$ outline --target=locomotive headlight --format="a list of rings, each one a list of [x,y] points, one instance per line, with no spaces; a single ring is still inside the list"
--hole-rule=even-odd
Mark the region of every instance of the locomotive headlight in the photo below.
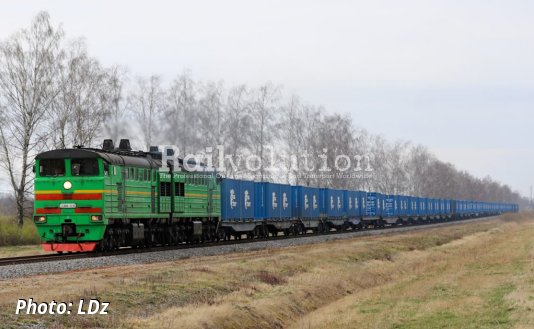
[[[102,216],[98,215],[92,215],[91,217],[91,221],[94,222],[98,222],[102,221]]]
[[[46,216],[34,216],[34,222],[37,223],[46,223]]]
[[[64,189],[67,190],[71,189],[72,187],[72,183],[69,181],[65,181],[63,185]]]

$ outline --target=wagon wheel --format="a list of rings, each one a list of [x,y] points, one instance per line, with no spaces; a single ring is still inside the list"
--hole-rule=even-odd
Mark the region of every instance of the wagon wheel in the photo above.
[[[254,238],[258,238],[262,237],[263,234],[261,228],[262,227],[256,226],[253,231],[252,236],[251,238],[254,239]]]

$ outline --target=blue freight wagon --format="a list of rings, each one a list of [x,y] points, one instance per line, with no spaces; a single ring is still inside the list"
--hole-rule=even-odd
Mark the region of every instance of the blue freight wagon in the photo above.
[[[412,216],[411,204],[412,202],[412,196],[400,195],[398,197],[397,195],[398,205],[398,216],[401,222],[405,223],[409,223]]]
[[[362,218],[366,216],[366,209],[367,203],[366,205],[367,199],[367,192],[365,191],[359,191],[359,204],[360,218]]]
[[[440,200],[438,199],[433,199],[433,216],[435,219],[439,219],[441,214]]]
[[[320,218],[319,201],[319,190],[318,188],[299,186],[292,186],[291,191],[292,189],[292,216],[298,218]]]
[[[320,213],[320,194],[321,190],[319,188],[299,186],[292,186],[292,217],[300,220],[306,229],[310,229],[322,231],[324,230],[324,226],[322,223]]]
[[[383,215],[384,197],[381,193],[373,192],[368,192],[366,195],[366,203],[365,216],[363,219],[365,225],[383,226],[383,222],[382,219]]]
[[[397,195],[384,195],[380,193],[322,188],[315,188],[263,182],[256,182],[226,178],[221,180],[220,198],[221,214],[218,238],[226,238],[231,235],[238,240],[245,233],[248,238],[257,237],[265,237],[282,231],[286,234],[300,234],[306,231],[325,232],[332,228],[343,230],[349,227],[360,228],[371,226],[382,227],[386,224],[410,223],[432,219],[438,220],[471,218],[477,216],[484,216],[512,211],[518,212],[518,205],[510,204],[462,200],[436,199]]]
[[[295,223],[292,219],[292,200],[291,202],[292,193],[290,185],[265,182],[255,182],[255,216],[256,220],[262,220],[264,224],[271,233],[276,233],[281,230],[287,230]]]
[[[409,221],[412,222],[413,222],[413,220],[417,218],[418,215],[417,210],[417,198],[412,196],[409,196],[408,199],[408,205],[407,216]]]
[[[417,220],[425,220],[426,218],[427,213],[426,208],[426,199],[421,197],[415,197],[416,207],[416,216]]]
[[[399,217],[400,211],[400,201],[399,203],[400,197],[397,195],[385,195],[383,201],[383,214],[382,219],[385,223],[392,224],[399,224],[401,221]]]
[[[332,189],[325,189],[324,197],[326,218],[326,222],[329,228],[335,228],[340,229],[345,228],[346,214],[345,199],[344,201],[345,192],[344,190]]]
[[[255,189],[256,200],[255,207],[255,217],[258,219],[264,219],[279,220],[291,218],[291,187],[288,185],[265,182],[255,182]]]
[[[345,206],[345,210],[347,218],[347,223],[353,228],[361,228],[362,209],[361,204],[361,193],[363,192],[357,191],[344,191]]]
[[[256,225],[255,221],[254,204],[255,200],[254,195],[254,182],[250,181],[240,180],[226,178],[221,181],[221,223],[223,228],[230,234],[234,232],[244,232],[253,230]]]

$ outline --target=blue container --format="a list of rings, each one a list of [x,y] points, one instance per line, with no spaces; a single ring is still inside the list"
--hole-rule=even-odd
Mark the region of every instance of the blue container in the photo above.
[[[408,208],[409,198],[408,196],[400,195],[398,197],[397,195],[398,214],[399,217],[404,217],[408,216]]]
[[[435,199],[428,199],[427,203],[428,205],[428,215],[431,216],[435,215],[436,210],[435,207]]]
[[[303,189],[306,187],[300,186],[292,186],[291,188],[292,200],[291,209],[291,213],[292,217],[297,218],[302,218],[303,216],[303,201],[301,197],[303,194]]]
[[[427,198],[423,198],[425,199],[425,215],[430,216],[432,215],[432,199]]]
[[[383,195],[379,193],[373,192],[369,192],[366,196],[366,204],[365,217],[373,218],[382,217],[383,199]]]
[[[292,186],[291,188],[292,194],[291,198],[292,202],[292,217],[299,218],[320,218],[319,201],[319,195],[320,189],[318,188],[299,186]]]
[[[344,198],[345,210],[345,214],[347,217],[354,218],[359,218],[360,216],[361,211],[360,198],[360,191],[353,191],[347,190],[349,191],[345,191]]]
[[[426,208],[427,207],[425,198],[417,197],[417,215],[420,216],[426,216],[427,213]]]
[[[410,210],[413,217],[417,217],[419,214],[419,202],[418,197],[410,197],[411,201]]]
[[[281,204],[279,217],[283,219],[286,219],[291,218],[291,186],[286,184],[279,184],[280,194],[280,198]]]
[[[358,191],[358,196],[359,204],[358,202],[359,212],[359,217],[361,218],[365,216],[366,214],[366,208],[367,192],[363,191]]]
[[[397,212],[395,208],[396,204],[395,195],[386,195],[384,199],[383,216],[384,217],[389,218],[396,217],[396,212]]]
[[[255,204],[255,219],[269,219],[278,220],[291,218],[292,213],[291,192],[291,186],[283,184],[270,183],[266,182],[254,182],[255,188],[256,201]]]
[[[345,210],[344,194],[345,190],[330,189],[326,189],[325,193],[325,197],[326,215],[331,218],[336,217],[342,217],[346,215]]]
[[[432,216],[436,215],[437,210],[436,203],[436,199],[429,199],[429,215]]]
[[[221,184],[221,221],[235,221],[254,220],[254,182],[224,178]]]
[[[320,216],[322,217],[326,217],[327,215],[326,196],[327,188],[320,188],[319,191],[319,204]]]
[[[461,200],[460,203],[461,207],[461,211],[460,213],[464,215],[468,213],[468,202],[464,200]]]

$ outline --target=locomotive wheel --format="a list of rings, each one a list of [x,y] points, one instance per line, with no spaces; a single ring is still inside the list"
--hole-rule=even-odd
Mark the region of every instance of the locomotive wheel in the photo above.
[[[226,232],[222,229],[221,229],[217,232],[217,236],[216,240],[217,242],[221,241],[225,241],[226,239]]]

